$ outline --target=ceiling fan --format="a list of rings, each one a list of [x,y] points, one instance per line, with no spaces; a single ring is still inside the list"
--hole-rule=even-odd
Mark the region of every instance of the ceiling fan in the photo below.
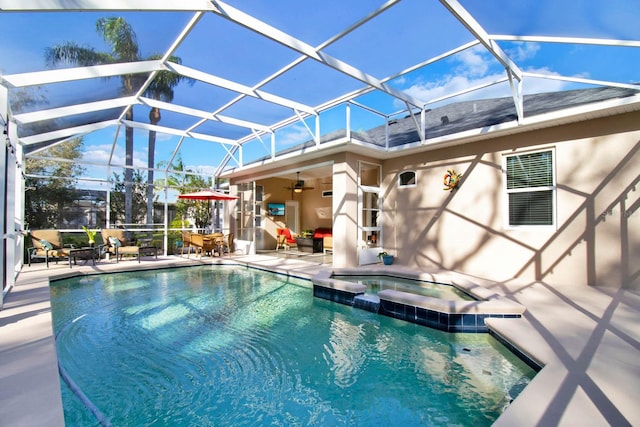
[[[297,172],[297,178],[296,182],[291,184],[289,187],[284,187],[287,189],[293,191],[291,192],[300,193],[306,190],[311,190],[315,188],[313,187],[308,187],[304,186],[304,182],[302,179],[301,181],[299,176],[300,172]]]

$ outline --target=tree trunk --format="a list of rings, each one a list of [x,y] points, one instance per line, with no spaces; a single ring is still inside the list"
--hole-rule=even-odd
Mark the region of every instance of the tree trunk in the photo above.
[[[148,161],[147,184],[147,225],[150,226],[153,224],[153,212],[154,192],[154,188],[153,184],[154,180],[154,171],[153,171],[155,160],[154,161],[155,153],[156,132],[152,130],[149,131],[148,144]],[[161,119],[160,109],[154,107],[150,111],[149,116],[150,124],[157,125]]]
[[[127,127],[125,131],[126,139],[125,156],[125,166],[126,166],[124,175],[125,185],[125,223],[127,228],[132,223],[133,197],[132,187],[133,185],[133,149],[134,141],[133,128]],[[126,115],[128,120],[133,121],[133,112],[130,108]]]

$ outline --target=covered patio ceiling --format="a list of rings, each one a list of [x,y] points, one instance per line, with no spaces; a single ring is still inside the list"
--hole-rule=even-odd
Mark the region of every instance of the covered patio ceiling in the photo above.
[[[512,99],[516,126],[527,122],[524,95],[591,87],[608,87],[637,90],[637,72],[640,61],[640,11],[635,0],[621,1],[589,0],[574,2],[547,0],[522,0],[515,3],[496,0],[399,0],[359,2],[327,1],[322,2],[218,0],[73,0],[0,0],[0,82],[8,91],[10,106],[9,122],[17,124],[17,138],[27,156],[38,156],[42,149],[77,137],[85,138],[83,164],[124,168],[125,128],[134,129],[134,165],[144,170],[148,156],[148,131],[156,131],[158,142],[153,157],[160,170],[173,170],[178,158],[192,169],[217,177],[259,162],[264,165],[295,154],[316,155],[325,148],[326,137],[346,129],[365,130],[380,126],[398,117],[415,116],[415,128],[423,144],[426,140],[418,113],[450,103],[505,97]],[[45,62],[45,50],[69,42],[101,52],[112,53],[95,26],[99,18],[122,16],[134,29],[140,51],[134,59],[96,65],[61,62],[54,69]],[[148,92],[165,70],[183,77],[170,99],[157,99]],[[158,124],[148,123],[152,107],[162,111]],[[123,91],[123,81],[132,75],[135,85]],[[374,148],[382,153],[391,149],[388,145]]]

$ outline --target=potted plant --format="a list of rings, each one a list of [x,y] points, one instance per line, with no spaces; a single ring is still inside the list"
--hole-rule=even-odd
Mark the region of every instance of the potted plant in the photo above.
[[[302,230],[301,235],[304,238],[309,238],[313,237],[314,231],[310,229],[304,229],[306,230]]]
[[[95,245],[95,237],[97,233],[99,230],[98,229],[94,230],[92,230],[85,226],[81,226],[87,235],[88,239],[89,246],[92,247]]]
[[[393,264],[394,256],[385,251],[383,251],[378,254],[378,258],[381,259],[384,265],[389,265]]]

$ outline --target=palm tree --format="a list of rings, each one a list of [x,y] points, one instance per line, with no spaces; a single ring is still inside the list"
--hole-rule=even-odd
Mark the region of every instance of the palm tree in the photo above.
[[[46,49],[45,54],[47,65],[54,66],[63,63],[86,66],[137,61],[141,60],[136,35],[132,27],[121,17],[99,18],[96,23],[96,30],[111,48],[111,52],[97,52],[94,48],[81,46],[74,42],[66,42]],[[132,223],[133,195],[132,189],[133,181],[133,128],[127,127],[125,131],[125,223]],[[170,102],[173,97],[173,88],[182,80],[182,76],[177,75],[167,71],[160,71],[147,89],[146,93],[156,99],[161,99]],[[142,84],[147,77],[146,75],[132,75],[121,75],[122,87],[124,95],[132,95]],[[149,172],[148,183],[153,183],[153,167],[155,147],[155,132],[149,131]],[[153,188],[148,191],[147,222],[153,222],[149,217],[149,211],[152,212],[153,200]],[[153,108],[150,113],[150,120],[152,124],[157,124],[160,119],[160,113],[157,108]],[[126,119],[133,121],[133,110],[130,106],[126,112]],[[180,63],[180,58],[170,57],[170,61]],[[153,54],[150,59],[156,59],[162,56]]]
[[[146,95],[156,100],[172,102],[174,93],[173,88],[177,86],[181,81],[185,79],[192,85],[195,80],[186,78],[180,75],[167,71],[160,71],[146,90]],[[148,155],[147,196],[147,224],[152,224],[153,222],[154,180],[154,174],[156,131],[150,130],[148,140]],[[151,125],[157,125],[161,119],[160,109],[156,107],[152,107],[149,113],[149,120]],[[181,65],[181,59],[172,55],[168,60]],[[148,59],[161,59],[160,55],[153,55]]]
[[[167,187],[175,189],[182,193],[189,191],[197,191],[211,187],[211,182],[200,176],[192,175],[195,171],[189,168],[185,168],[184,162],[179,154],[173,162],[174,167],[171,170],[175,173],[168,174],[167,179],[160,179],[155,183],[157,187]],[[204,229],[211,217],[211,208],[209,203],[203,203],[199,201],[187,200],[179,199],[176,203],[176,213],[182,218],[182,227],[184,227],[187,215],[190,214],[195,219],[196,227]],[[160,162],[158,167],[167,167],[167,162]]]
[[[96,23],[96,31],[101,34],[106,43],[111,46],[111,52],[97,52],[94,48],[81,46],[74,42],[67,42],[45,49],[45,55],[47,65],[54,66],[60,63],[67,63],[82,66],[86,66],[125,62],[139,61],[139,49],[135,32],[131,26],[121,17],[99,18]],[[133,142],[133,129],[126,127],[125,136],[126,141],[125,150],[125,222],[130,223],[132,216]],[[125,95],[133,94],[137,77],[130,75],[121,75],[122,87]],[[133,108],[128,108],[126,112],[126,120],[133,120]]]

